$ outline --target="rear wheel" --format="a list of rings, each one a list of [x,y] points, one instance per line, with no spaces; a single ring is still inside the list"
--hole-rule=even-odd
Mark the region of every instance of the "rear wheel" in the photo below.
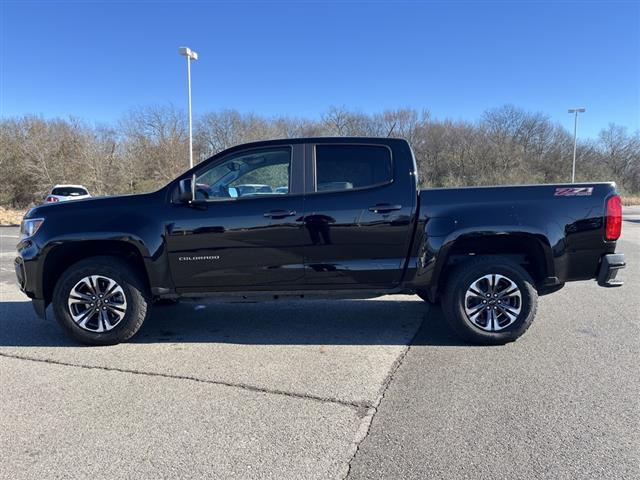
[[[537,293],[530,275],[519,265],[507,259],[498,257],[480,258],[460,264],[451,274],[445,288],[442,305],[447,320],[458,334],[471,342],[481,344],[504,344],[515,340],[525,332],[534,320],[537,306]]]
[[[72,337],[82,343],[93,345],[112,345],[128,340],[137,332],[147,317],[149,300],[143,283],[137,274],[122,260],[112,257],[92,257],[74,264],[64,272],[55,287],[53,295],[53,306],[58,323]]]

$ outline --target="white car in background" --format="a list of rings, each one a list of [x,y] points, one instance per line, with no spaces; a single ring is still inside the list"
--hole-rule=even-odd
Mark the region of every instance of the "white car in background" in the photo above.
[[[86,188],[81,185],[55,185],[45,199],[45,203],[57,202],[90,198],[91,196]]]

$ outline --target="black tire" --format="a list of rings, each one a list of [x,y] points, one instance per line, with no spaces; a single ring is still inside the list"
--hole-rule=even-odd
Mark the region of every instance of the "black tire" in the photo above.
[[[82,260],[70,266],[61,276],[55,286],[52,301],[56,319],[66,333],[79,342],[90,345],[113,345],[126,341],[136,334],[148,316],[150,299],[143,282],[137,273],[122,260],[116,257],[102,256],[97,256]],[[98,333],[80,327],[73,319],[67,302],[74,286],[84,278],[92,275],[103,276],[113,280],[121,287],[126,299],[126,309],[123,318],[110,330]]]
[[[535,318],[538,296],[532,279],[526,270],[516,263],[508,259],[499,257],[479,257],[457,265],[448,277],[443,294],[442,307],[446,319],[457,334],[471,343],[486,345],[500,345],[514,341],[522,335],[529,327]],[[508,278],[516,284],[520,292],[520,312],[515,320],[504,329],[493,331],[486,331],[472,321],[465,311],[465,296],[472,283],[485,275],[498,274]]]

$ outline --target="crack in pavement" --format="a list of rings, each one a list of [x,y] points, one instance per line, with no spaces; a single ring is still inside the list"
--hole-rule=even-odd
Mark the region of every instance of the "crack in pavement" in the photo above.
[[[427,303],[427,308],[412,337],[396,358],[389,369],[373,402],[351,402],[331,397],[325,397],[317,395],[297,393],[274,389],[263,388],[248,384],[227,382],[216,380],[209,380],[188,376],[144,371],[132,369],[87,365],[50,359],[37,358],[26,355],[13,354],[0,351],[0,358],[2,357],[34,362],[72,367],[90,370],[98,370],[180,380],[187,380],[196,382],[241,389],[252,392],[285,396],[289,398],[294,398],[338,405],[354,409],[361,422],[356,430],[355,437],[351,443],[352,447],[347,453],[346,465],[341,469],[344,473],[340,475],[341,479],[346,480],[351,472],[352,464],[358,453],[361,445],[368,436],[375,416],[388,388],[417,337],[431,308]]]
[[[365,402],[361,403],[357,402],[350,402],[331,397],[325,397],[314,395],[296,393],[273,389],[262,388],[247,384],[201,379],[196,377],[150,372],[112,367],[95,366],[78,364],[49,359],[36,358],[27,356],[0,352],[0,357],[10,358],[27,361],[72,367],[85,369],[124,373],[153,377],[157,377],[181,380],[185,380],[215,385],[241,389],[257,393],[271,394],[326,403],[331,403],[355,409],[358,416],[364,417],[372,405]]]
[[[378,411],[378,409],[385,396],[387,390],[409,351],[420,331],[422,326],[430,311],[431,305],[427,302],[427,309],[413,336],[410,340],[407,345],[398,356],[392,365],[382,385],[378,395],[375,401],[368,409],[362,420],[355,438],[353,452],[347,464],[345,473],[341,478],[344,480],[348,478],[351,472],[352,463],[355,459],[359,451],[360,447],[369,434],[372,426],[373,420]]]

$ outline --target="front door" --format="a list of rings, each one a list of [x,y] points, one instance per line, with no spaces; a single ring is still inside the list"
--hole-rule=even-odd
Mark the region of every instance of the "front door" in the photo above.
[[[241,290],[278,290],[301,281],[304,275],[302,244],[304,240],[302,176],[302,145],[286,145],[240,151],[213,161],[196,172],[196,197],[201,201],[191,205],[176,203],[172,205],[173,219],[167,226],[167,241],[171,272],[178,292]]]

